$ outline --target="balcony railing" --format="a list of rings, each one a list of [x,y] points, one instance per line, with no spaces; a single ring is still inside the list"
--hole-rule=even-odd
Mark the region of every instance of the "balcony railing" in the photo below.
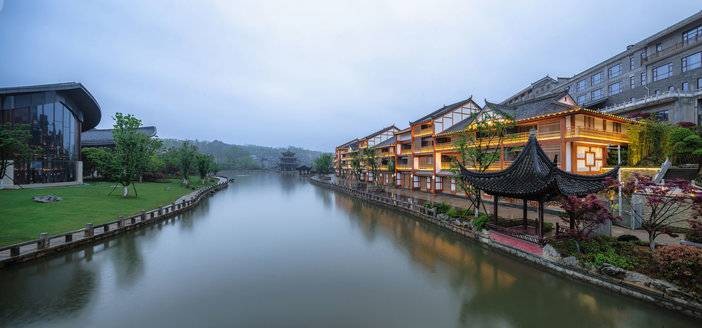
[[[414,132],[414,137],[420,137],[425,136],[432,135],[434,131],[432,126],[428,128],[420,129],[416,129]]]
[[[650,95],[645,97],[606,107],[600,110],[601,112],[606,113],[613,114],[627,111],[628,110],[633,109],[641,105],[645,105],[650,103],[659,101],[664,100],[669,98],[688,97],[692,97],[702,95],[702,90],[696,90],[698,91],[684,92],[672,91],[674,92],[666,91],[661,93],[657,95]]]
[[[568,130],[566,136],[567,137],[582,137],[596,139],[617,141],[624,142],[628,140],[628,138],[626,134],[622,132],[604,131],[596,129],[581,127],[576,127]]]
[[[410,148],[406,148],[408,149],[401,149],[400,154],[403,155],[411,155],[412,153],[412,149]]]
[[[441,165],[441,169],[444,170],[450,170],[454,169],[454,163],[452,162],[442,162]]]
[[[431,164],[419,164],[418,167],[419,170],[434,170],[434,165],[433,163]]]
[[[447,143],[443,143],[437,144],[435,145],[435,149],[439,151],[448,150],[452,150],[456,149],[456,147],[453,143],[449,142]]]
[[[396,166],[397,170],[412,170],[412,166],[408,164],[399,164]]]
[[[430,146],[426,146],[417,148],[414,149],[414,153],[424,153],[433,152],[434,150],[434,146],[432,145],[428,145]]]

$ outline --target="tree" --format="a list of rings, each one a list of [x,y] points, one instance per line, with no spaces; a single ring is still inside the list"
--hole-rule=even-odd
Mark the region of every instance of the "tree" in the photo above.
[[[474,209],[474,213],[477,217],[481,201],[481,195],[480,191],[460,178],[460,168],[459,164],[468,169],[474,170],[481,173],[487,171],[491,165],[498,161],[503,147],[504,141],[508,133],[515,125],[513,118],[507,115],[490,111],[483,111],[472,114],[471,118],[473,122],[467,126],[454,144],[459,154],[458,160],[454,165],[454,171],[457,176],[458,186],[466,193],[469,204],[469,209]]]
[[[634,124],[628,127],[627,134],[630,142],[628,152],[628,165],[650,165],[657,166],[661,164],[665,159],[666,154],[670,154],[669,144],[670,131],[673,126],[668,123],[646,118],[646,119],[639,120],[639,124]]]
[[[562,198],[560,206],[564,211],[560,218],[569,224],[569,233],[575,240],[577,250],[580,254],[580,248],[579,241],[588,239],[592,237],[595,230],[603,224],[617,219],[608,209],[606,204],[601,201],[595,195],[591,194],[584,197],[570,196]]]
[[[187,141],[184,141],[181,145],[176,152],[176,163],[178,170],[180,176],[184,185],[188,186],[190,183],[190,179],[189,179],[193,172],[197,154],[198,154],[197,148],[194,145]]]
[[[698,172],[702,165],[702,137],[694,131],[690,129],[681,127],[675,127],[670,130],[670,135],[668,139],[668,146],[670,153],[671,160],[676,164],[690,164],[694,163],[698,164]]]
[[[313,170],[321,174],[327,174],[331,173],[332,169],[333,161],[333,155],[331,154],[322,154],[313,161]]]
[[[197,153],[195,158],[196,162],[197,170],[202,181],[204,183],[206,176],[212,172],[216,172],[216,164],[212,155],[200,153]]]
[[[150,159],[161,146],[161,142],[157,139],[139,132],[138,130],[142,125],[142,121],[130,114],[116,113],[114,117],[115,122],[113,128],[113,137],[115,144],[114,153],[114,157],[119,168],[115,175],[118,182],[122,184],[123,188],[123,197],[128,197],[128,186],[132,185],[135,195],[138,197],[136,187],[133,182],[139,180],[148,167]]]
[[[361,150],[363,162],[367,169],[372,175],[374,184],[379,186],[380,182],[379,176],[380,174],[380,162],[377,156],[375,148],[368,147]]]
[[[630,204],[632,209],[636,208],[635,199],[643,199],[643,213],[631,213],[641,219],[641,228],[647,232],[649,239],[649,247],[654,250],[656,238],[663,234],[674,235],[671,228],[678,224],[689,220],[689,211],[699,208],[702,201],[702,195],[696,192],[688,181],[678,180],[671,180],[658,184],[653,181],[651,177],[634,173],[630,178],[621,184],[622,193]],[[616,186],[617,182],[612,179],[612,185]]]
[[[9,176],[7,171],[12,161],[23,160],[28,160],[35,150],[28,144],[31,136],[29,125],[23,124],[15,124],[14,126],[11,124],[5,123],[0,125],[0,180]]]
[[[351,158],[351,162],[350,164],[352,173],[357,182],[361,182],[361,176],[363,172],[363,158],[360,150],[352,153]]]

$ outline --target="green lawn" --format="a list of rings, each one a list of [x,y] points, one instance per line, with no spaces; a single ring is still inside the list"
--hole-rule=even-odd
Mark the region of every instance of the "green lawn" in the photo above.
[[[126,198],[121,198],[121,185],[108,197],[114,184],[106,182],[93,182],[79,186],[10,190],[0,190],[0,245],[6,245],[38,238],[40,233],[45,232],[51,235],[82,228],[88,223],[98,224],[111,221],[122,215],[126,217],[138,213],[142,210],[147,210],[173,202],[178,198],[192,191],[173,180],[157,183],[140,183],[136,185],[138,197],[134,197],[132,188],[130,186],[130,196]],[[60,196],[64,200],[54,203],[39,203],[32,201],[32,196],[50,194]],[[200,186],[200,178],[192,178],[192,184]]]

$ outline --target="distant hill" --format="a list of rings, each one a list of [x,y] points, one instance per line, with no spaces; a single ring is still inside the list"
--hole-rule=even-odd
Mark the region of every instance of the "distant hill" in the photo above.
[[[312,161],[324,153],[322,152],[309,150],[297,147],[269,147],[253,145],[238,145],[228,144],[218,140],[210,141],[188,140],[198,148],[201,152],[213,155],[220,167],[224,169],[271,169],[275,168],[282,152],[287,151],[295,152],[300,165],[306,165],[311,166]],[[164,148],[178,147],[185,140],[167,139],[162,139]]]

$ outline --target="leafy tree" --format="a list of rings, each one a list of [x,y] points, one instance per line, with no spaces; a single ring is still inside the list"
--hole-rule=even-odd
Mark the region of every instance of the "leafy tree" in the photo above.
[[[16,124],[14,125],[5,123],[0,125],[0,180],[10,175],[7,175],[7,171],[12,161],[23,160],[28,160],[31,156],[35,149],[28,144],[31,136],[29,125],[23,124]]]
[[[560,206],[564,211],[560,218],[569,224],[569,234],[574,238],[578,253],[581,253],[579,241],[590,239],[597,228],[608,221],[613,221],[617,219],[614,215],[612,215],[605,204],[594,195],[590,194],[585,197],[570,196],[562,198]]]
[[[379,175],[380,177],[380,162],[377,156],[375,148],[368,147],[361,150],[360,151],[362,155],[363,162],[368,171],[372,174],[373,178],[373,182],[376,186],[380,184]]]
[[[331,154],[323,154],[316,158],[313,162],[313,169],[317,172],[323,174],[327,174],[331,173],[332,169],[333,161],[333,155]]]
[[[670,135],[668,142],[668,146],[673,163],[678,164],[685,164],[698,163],[698,171],[702,165],[702,137],[691,129],[679,127],[671,128]]]
[[[352,153],[351,157],[351,161],[350,164],[352,173],[357,182],[361,182],[361,176],[363,172],[363,158],[360,150],[357,151]]]
[[[504,141],[508,133],[515,125],[513,118],[507,115],[490,111],[483,111],[472,114],[472,123],[466,127],[455,143],[454,143],[459,154],[458,161],[455,162],[454,170],[457,177],[459,187],[466,193],[469,204],[469,209],[473,209],[476,216],[478,215],[479,208],[481,204],[481,194],[479,190],[460,178],[460,166],[482,173],[488,170],[488,168],[500,159],[500,153],[503,147]]]
[[[666,154],[670,154],[669,144],[670,132],[673,126],[668,123],[650,119],[641,119],[638,124],[631,125],[627,130],[627,134],[630,141],[628,152],[628,165],[650,165],[657,166],[661,164],[665,159]]]
[[[198,153],[197,148],[189,142],[185,140],[181,145],[176,152],[176,163],[178,170],[179,174],[182,179],[183,184],[187,186],[191,183],[189,178],[193,173],[197,155]]]
[[[128,197],[129,191],[128,187],[131,185],[136,197],[138,195],[134,182],[139,181],[150,165],[151,159],[154,155],[161,145],[160,140],[139,132],[138,128],[142,126],[142,121],[130,114],[116,113],[114,117],[115,122],[113,126],[113,138],[116,146],[112,149],[85,149],[85,157],[94,165],[103,176],[112,181],[117,182],[123,186],[122,197]]]
[[[213,173],[211,172],[216,172],[217,169],[216,164],[212,155],[197,153],[195,157],[196,162],[197,170],[201,179],[203,183],[208,174]]]
[[[658,236],[665,234],[674,235],[672,228],[676,225],[689,219],[689,211],[699,209],[702,202],[702,195],[696,192],[689,182],[681,180],[671,180],[658,184],[654,182],[650,176],[641,175],[634,172],[631,177],[621,184],[622,193],[630,204],[631,208],[635,208],[633,200],[640,197],[644,203],[643,213],[639,213],[641,221],[641,227],[648,233],[650,249],[655,249],[655,241]],[[612,186],[618,186],[617,180],[612,180]]]

